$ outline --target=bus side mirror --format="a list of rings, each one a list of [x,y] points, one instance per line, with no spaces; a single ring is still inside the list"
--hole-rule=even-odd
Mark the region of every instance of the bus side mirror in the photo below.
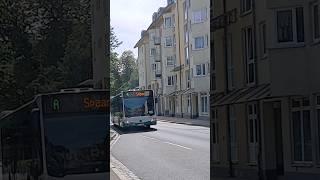
[[[158,98],[155,98],[155,103],[158,103]]]

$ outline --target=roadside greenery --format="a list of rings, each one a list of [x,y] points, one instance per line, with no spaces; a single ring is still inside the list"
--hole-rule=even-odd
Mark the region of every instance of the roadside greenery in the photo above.
[[[63,88],[67,88],[74,87],[85,80],[92,79],[92,58],[91,19],[90,0],[65,1],[37,0],[22,0],[18,1],[0,0],[0,111],[9,110],[16,108],[29,101],[37,94],[57,91]],[[120,91],[138,86],[136,61],[132,52],[128,51],[124,52],[120,57],[114,50],[121,45],[114,32],[111,28],[111,67],[111,93],[114,94]]]

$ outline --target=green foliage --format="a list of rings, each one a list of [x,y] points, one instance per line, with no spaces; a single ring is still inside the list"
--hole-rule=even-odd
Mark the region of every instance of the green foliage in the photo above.
[[[120,92],[123,91],[135,88],[139,85],[138,76],[138,68],[136,62],[136,60],[132,51],[124,51],[120,57],[120,58],[115,54],[112,55],[111,60],[111,95],[115,95]]]
[[[30,100],[34,95],[39,93],[56,91],[62,88],[66,88],[74,86],[85,80],[92,78],[91,47],[91,19],[90,0],[71,1],[31,0],[10,1],[6,0],[0,0],[0,103],[0,111],[15,108]]]

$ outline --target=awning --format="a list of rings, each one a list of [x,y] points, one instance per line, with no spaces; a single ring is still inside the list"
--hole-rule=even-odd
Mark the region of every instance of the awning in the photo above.
[[[184,64],[179,66],[174,67],[174,69],[170,72],[176,72],[182,70],[184,68]]]
[[[235,104],[248,102],[261,100],[271,96],[271,92],[270,85],[268,84],[264,84],[266,85],[263,85],[252,87],[245,88],[234,90],[230,92],[227,94],[221,93],[213,94],[210,99],[213,103],[212,106],[222,106],[231,104]]]

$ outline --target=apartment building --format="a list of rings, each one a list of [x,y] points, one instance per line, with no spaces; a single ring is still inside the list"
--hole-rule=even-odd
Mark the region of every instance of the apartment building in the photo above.
[[[146,79],[146,73],[141,73],[144,71],[150,72],[151,76],[150,80],[145,81],[145,84],[150,84],[150,88],[154,90],[158,97],[157,105],[158,115],[209,119],[209,84],[210,80],[209,71],[210,56],[209,39],[210,28],[209,13],[209,0],[201,0],[197,1],[187,0],[182,0],[172,1],[168,0],[167,6],[160,9],[153,14],[153,21],[146,31],[150,48],[149,57],[145,58],[144,55],[139,53],[138,58],[139,64],[145,64],[150,61],[150,66],[145,66],[139,65],[139,78],[141,82],[138,86],[142,89],[145,87],[142,82]],[[147,38],[142,37],[134,47],[143,48],[142,41]],[[145,53],[146,57],[149,54]]]
[[[238,1],[224,0],[212,0],[211,35],[211,51],[215,54],[211,58],[210,114],[211,126],[211,168],[213,177],[226,176],[241,177],[247,179],[265,179],[269,180],[284,179],[320,179],[320,115],[319,106],[320,102],[319,59],[320,52],[319,35],[319,1],[309,0],[290,1],[286,0],[242,0]]]

